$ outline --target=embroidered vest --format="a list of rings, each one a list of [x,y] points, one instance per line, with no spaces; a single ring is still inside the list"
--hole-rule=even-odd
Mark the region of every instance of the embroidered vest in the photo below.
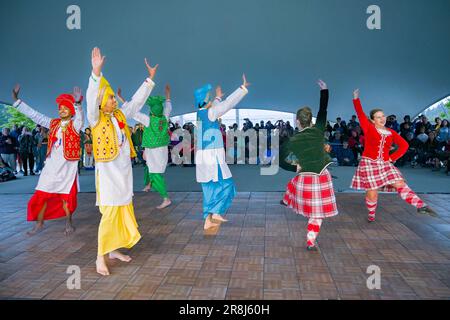
[[[93,144],[94,158],[96,162],[108,162],[113,160],[119,155],[119,143],[117,134],[113,123],[110,116],[100,111],[99,116],[99,121],[92,129]],[[126,120],[126,118],[120,109],[115,109],[114,115],[118,122],[123,124],[122,130],[128,140],[130,147],[130,156],[133,158],[137,156],[131,139],[131,135]]]
[[[74,121],[70,120],[66,127],[62,129],[62,142],[64,158],[69,161],[80,161],[80,137],[78,133],[73,126],[73,122]],[[57,135],[61,123],[61,119],[52,119],[50,123],[48,143],[47,152],[47,157],[50,155],[54,142],[58,140]]]
[[[150,115],[150,122],[148,127],[145,127],[143,137],[142,146],[145,148],[156,148],[166,146],[170,143],[170,138],[168,132],[168,122],[166,117],[162,116],[158,117],[159,116]]]

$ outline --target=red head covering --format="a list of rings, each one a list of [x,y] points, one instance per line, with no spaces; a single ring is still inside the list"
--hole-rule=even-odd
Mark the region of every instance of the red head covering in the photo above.
[[[67,107],[70,111],[72,116],[76,115],[75,114],[75,106],[74,108],[75,98],[70,94],[61,94],[56,98],[56,102],[58,106],[58,108],[62,108],[60,107],[63,106]]]

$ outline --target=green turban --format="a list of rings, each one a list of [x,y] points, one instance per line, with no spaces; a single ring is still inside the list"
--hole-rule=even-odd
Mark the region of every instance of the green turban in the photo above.
[[[150,108],[150,114],[158,117],[163,116],[164,105],[165,99],[166,101],[165,97],[159,96],[152,96],[147,99],[146,103]]]

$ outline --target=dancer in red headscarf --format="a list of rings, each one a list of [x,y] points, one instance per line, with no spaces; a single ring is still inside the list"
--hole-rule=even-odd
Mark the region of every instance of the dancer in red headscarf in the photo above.
[[[83,126],[83,115],[81,107],[82,96],[80,88],[74,88],[73,94],[62,94],[55,99],[59,110],[59,118],[52,119],[34,110],[18,98],[20,87],[18,84],[13,91],[14,106],[19,111],[41,126],[49,129],[49,138],[46,161],[38,182],[35,193],[29,201],[27,217],[27,221],[36,221],[36,226],[26,234],[32,235],[41,230],[45,220],[49,220],[66,217],[65,235],[71,234],[75,229],[72,224],[72,215],[77,206],[78,180],[78,162],[80,158],[80,138],[79,133]]]

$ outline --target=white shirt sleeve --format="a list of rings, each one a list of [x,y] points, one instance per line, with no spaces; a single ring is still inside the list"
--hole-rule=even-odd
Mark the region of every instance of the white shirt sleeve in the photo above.
[[[13,104],[13,105],[18,111],[22,113],[28,117],[34,122],[46,128],[50,128],[50,124],[52,119],[48,117],[33,109],[20,99]]]
[[[172,111],[172,104],[170,99],[167,99],[165,102],[164,111],[164,115],[169,122],[170,119],[170,115]]]
[[[226,100],[220,102],[208,109],[208,117],[210,121],[215,121],[237,105],[249,91],[243,86],[241,86],[229,96],[228,96]]]
[[[150,123],[150,119],[149,116],[141,112],[138,112],[134,114],[133,119],[138,122],[142,124],[146,127],[148,127]]]
[[[79,132],[82,128],[84,125],[84,116],[83,111],[81,105],[77,104],[74,105],[75,109],[75,115],[73,120],[73,124],[76,131]]]
[[[99,111],[100,113],[99,106],[100,104],[98,100],[98,94],[101,76],[99,77],[92,73],[89,79],[89,83],[86,95],[87,111],[87,115],[88,121],[91,127],[94,127],[97,123],[99,119]]]
[[[126,118],[134,118],[134,115],[140,111],[146,102],[152,91],[155,85],[155,83],[148,77],[132,97],[131,101],[127,102],[123,104],[121,110],[124,114]]]

